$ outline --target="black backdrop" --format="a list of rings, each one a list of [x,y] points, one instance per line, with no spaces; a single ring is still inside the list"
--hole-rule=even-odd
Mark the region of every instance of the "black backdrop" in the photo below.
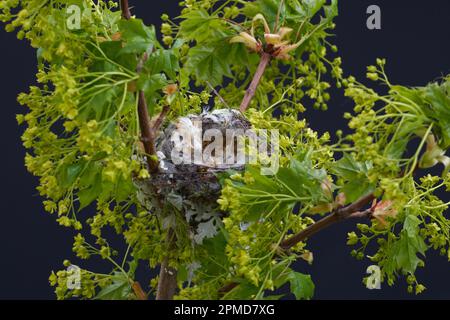
[[[8,34],[2,30],[0,34],[0,89],[1,97],[0,136],[1,152],[0,189],[0,299],[53,299],[54,295],[47,281],[50,271],[62,268],[62,260],[71,256],[72,234],[56,224],[53,217],[45,213],[35,189],[37,180],[26,172],[23,163],[25,151],[20,142],[20,135],[23,129],[18,127],[15,120],[15,114],[23,111],[16,101],[17,94],[33,84],[36,65],[35,51],[22,41],[18,41],[13,34]],[[409,0],[357,0],[341,1],[334,41],[339,47],[346,72],[363,80],[366,65],[372,64],[377,57],[386,57],[388,61],[387,70],[392,82],[408,85],[422,85],[450,72],[450,0],[413,1]],[[333,227],[310,240],[310,247],[314,252],[315,260],[312,266],[298,265],[302,272],[310,273],[316,283],[316,299],[407,299],[416,297],[406,294],[406,285],[402,279],[393,287],[383,286],[381,290],[368,291],[360,282],[370,262],[353,260],[349,254],[350,249],[345,245],[346,233],[354,228],[354,221]],[[426,268],[417,272],[418,278],[429,288],[420,298],[450,299],[449,265],[446,258],[430,252],[426,261]],[[341,114],[352,109],[352,104],[337,92],[327,113],[309,110],[305,115],[313,128],[319,131],[334,130],[346,126]],[[173,16],[178,13],[177,0],[154,1],[130,0],[135,7],[132,12],[150,24],[160,24],[159,16],[165,12]],[[382,30],[371,31],[366,28],[366,8],[372,4],[378,4],[382,10]],[[98,260],[89,264],[95,270],[103,270],[105,266]]]

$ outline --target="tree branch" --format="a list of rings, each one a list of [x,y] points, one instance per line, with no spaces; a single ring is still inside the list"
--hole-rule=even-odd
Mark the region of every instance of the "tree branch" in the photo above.
[[[169,266],[169,258],[170,257],[166,256],[161,264],[160,269],[158,285],[157,291],[156,300],[172,300],[176,292],[177,287],[177,270]],[[172,229],[169,229],[166,240],[168,244],[168,251],[171,251],[175,245],[176,237]]]
[[[120,5],[122,13],[122,17],[127,20],[129,20],[131,18],[131,14],[129,8],[128,0],[121,0],[120,3]]]
[[[147,105],[144,91],[140,90],[138,98],[138,114],[141,131],[143,146],[144,144],[144,149],[147,155],[147,162],[150,173],[154,173],[158,171],[158,166],[159,162],[157,158],[157,153],[155,145],[155,135],[150,123],[150,118],[148,112],[148,107]]]
[[[359,212],[359,210],[376,198],[372,193],[362,197],[355,202],[345,207],[337,209],[329,215],[309,226],[309,227],[302,231],[281,242],[280,247],[281,249],[286,250],[301,242],[324,229],[336,223],[347,219],[364,217],[369,215],[370,211]]]
[[[256,92],[256,90],[265,71],[272,58],[271,54],[266,52],[262,52],[260,62],[255,73],[252,81],[246,92],[244,97],[240,106],[240,110],[241,112],[245,112],[254,96]]]
[[[148,112],[148,106],[146,100],[144,90],[138,91],[138,115],[144,149],[147,155],[147,162],[150,173],[154,173],[158,171],[159,163],[156,150],[155,141],[155,136],[165,116],[169,110],[164,108],[152,129],[150,118]],[[160,277],[158,285],[156,300],[167,300],[172,299],[176,292],[177,286],[177,271],[169,266],[169,258],[167,255],[161,264],[160,271]],[[121,0],[121,5],[122,17],[128,21],[131,17],[128,0]],[[133,289],[136,295],[140,299],[148,299],[138,282],[133,284]],[[167,242],[170,250],[175,244],[176,239],[173,231],[171,228],[168,232]],[[136,69],[137,73],[141,73],[144,65],[149,56],[147,51],[140,60]],[[162,209],[163,204],[159,200]]]
[[[138,113],[139,121],[141,132],[141,139],[143,143],[145,151],[147,155],[147,163],[150,173],[154,173],[158,171],[159,162],[157,156],[155,144],[155,132],[152,128],[150,122],[150,118],[148,112],[148,108],[146,100],[144,91],[140,90],[138,94]],[[129,8],[128,0],[121,0],[120,5],[121,3],[122,18],[128,20],[131,18],[131,14]],[[137,72],[140,73],[142,72],[143,65],[148,58],[148,53],[145,53],[138,63]]]

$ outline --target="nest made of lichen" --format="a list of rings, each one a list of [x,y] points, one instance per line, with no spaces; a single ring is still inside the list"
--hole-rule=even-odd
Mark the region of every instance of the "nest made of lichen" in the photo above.
[[[138,198],[145,207],[152,207],[155,198],[162,199],[165,203],[169,203],[184,215],[188,223],[193,227],[192,238],[199,244],[204,238],[213,236],[221,222],[222,214],[219,209],[217,203],[221,190],[221,186],[217,175],[227,170],[242,171],[244,166],[238,163],[227,164],[226,160],[217,165],[212,161],[175,164],[172,160],[172,152],[175,145],[172,137],[181,130],[190,130],[202,137],[207,130],[214,129],[219,130],[224,138],[227,134],[227,130],[240,130],[244,132],[251,128],[251,124],[239,111],[231,109],[221,109],[210,112],[206,112],[199,115],[190,115],[179,118],[169,124],[158,136],[156,144],[159,161],[159,170],[148,179],[135,182],[139,190]],[[231,150],[236,150],[235,145],[236,141],[233,137]],[[202,142],[202,148],[206,147],[208,143]],[[223,144],[230,143],[225,138]],[[191,143],[191,141],[186,141],[182,143]]]
[[[160,168],[159,172],[152,176],[151,181],[160,191],[163,194],[176,193],[181,195],[186,199],[192,200],[200,198],[209,199],[215,202],[220,192],[221,188],[216,176],[219,173],[231,169],[239,171],[244,169],[242,164],[229,164],[225,163],[216,165],[213,163],[206,163],[174,164],[171,160],[171,156],[174,146],[172,139],[174,132],[178,130],[198,130],[194,123],[201,123],[201,137],[207,130],[214,129],[219,130],[225,138],[227,130],[234,130],[239,129],[246,130],[251,127],[249,121],[245,119],[239,111],[228,109],[220,109],[209,113],[205,113],[198,115],[190,115],[178,119],[169,125],[157,139],[157,144],[158,156],[160,159]],[[203,142],[202,148],[206,147],[207,143]]]

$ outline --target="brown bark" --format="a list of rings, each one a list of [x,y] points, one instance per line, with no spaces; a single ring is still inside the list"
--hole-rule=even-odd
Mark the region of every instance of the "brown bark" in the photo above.
[[[335,211],[329,215],[309,226],[309,227],[293,236],[283,241],[280,246],[283,250],[287,250],[300,242],[305,240],[313,235],[334,224],[338,222],[352,218],[357,218],[365,216],[359,212],[360,209],[371,202],[376,197],[371,193],[361,198],[352,204],[346,207],[340,208]],[[364,211],[363,214],[369,215],[371,211]]]
[[[121,5],[122,17],[127,20],[131,18],[131,14],[129,8],[128,0],[121,0],[120,5]]]
[[[141,90],[138,94],[138,113],[139,121],[141,132],[142,140],[147,157],[147,163],[150,173],[154,173],[157,172],[159,163],[157,156],[155,144],[155,135],[154,131],[151,126],[150,119],[148,112],[148,108],[145,96],[145,93]],[[129,20],[131,17],[128,0],[121,0],[120,4],[121,6],[122,15],[123,19]],[[148,58],[148,53],[145,53],[143,57],[140,60],[137,68],[137,72],[140,73],[142,70],[143,65]]]
[[[138,111],[139,123],[141,131],[141,137],[147,157],[147,163],[150,173],[154,173],[158,171],[159,162],[157,156],[155,142],[155,135],[165,116],[169,110],[165,108],[155,124],[153,128],[152,127],[148,111],[148,106],[146,100],[144,91],[140,90],[138,94]],[[177,273],[175,269],[169,267],[169,258],[165,257],[161,265],[160,278],[158,286],[156,299],[161,300],[168,300],[173,298],[177,288],[177,280],[176,282]],[[128,0],[121,0],[122,18],[129,20],[131,17]],[[147,299],[146,295],[140,286],[139,283],[135,282],[132,287],[136,295],[139,299]],[[143,65],[148,58],[149,53],[145,53],[138,63],[137,72],[139,73],[142,71]],[[175,236],[172,230],[169,230],[168,239],[168,244],[169,248],[173,246],[175,242]],[[160,200],[160,202],[161,209],[164,206]]]
[[[169,258],[170,257],[166,256],[163,261],[160,267],[159,279],[157,291],[156,300],[172,300],[176,292],[177,288],[177,270],[169,266]],[[172,229],[168,231],[167,240],[168,249],[169,253],[175,245],[176,240],[175,235]]]
[[[141,139],[144,145],[144,149],[147,155],[147,162],[150,173],[154,173],[158,171],[158,166],[159,162],[157,158],[157,154],[155,144],[155,135],[150,122],[150,118],[148,113],[148,109],[145,96],[145,93],[141,90],[138,97],[138,112],[139,120],[141,131],[142,138]]]
[[[261,59],[251,83],[247,90],[240,106],[240,110],[241,112],[245,112],[254,96],[256,92],[257,88],[264,73],[272,58],[272,56],[270,53],[262,52],[261,57]]]

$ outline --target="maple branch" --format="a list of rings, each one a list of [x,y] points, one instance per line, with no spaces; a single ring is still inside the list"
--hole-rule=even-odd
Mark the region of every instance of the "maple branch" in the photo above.
[[[161,264],[160,269],[156,300],[172,300],[176,292],[177,286],[177,270],[169,266],[169,258],[170,257],[166,256]],[[169,246],[168,251],[172,251],[176,241],[176,236],[172,229],[169,229],[166,240]]]
[[[154,173],[158,171],[158,166],[159,162],[157,158],[157,153],[155,145],[155,135],[150,123],[150,118],[148,112],[148,107],[147,105],[144,91],[140,90],[138,97],[138,114],[141,131],[142,138],[141,139],[143,143],[145,152],[147,155],[147,162],[150,173]]]
[[[148,106],[146,100],[144,91],[140,90],[138,94],[138,115],[141,132],[141,139],[143,143],[145,151],[147,155],[147,163],[150,173],[154,173],[158,171],[159,162],[157,156],[155,144],[155,132],[152,128],[150,122],[150,118],[148,112]],[[121,4],[122,17],[127,20],[131,19],[131,14],[129,8],[128,0],[121,0],[120,4]],[[137,73],[141,73],[145,62],[148,58],[148,53],[145,53],[138,63]]]
[[[285,240],[280,244],[280,248],[284,250],[288,250],[288,249],[310,237],[324,229],[338,222],[353,218],[359,218],[367,216],[370,216],[371,211],[367,210],[362,212],[358,211],[375,199],[374,193],[369,194],[364,196],[355,202],[345,207],[337,209],[329,215],[314,223],[304,230]]]
[[[127,20],[129,20],[131,18],[131,14],[129,8],[128,0],[121,0],[120,2],[120,6],[122,13],[122,17]]]
[[[240,106],[240,110],[241,112],[245,112],[254,96],[257,88],[264,73],[272,58],[271,54],[266,52],[262,52],[260,62],[255,73],[252,81],[246,92],[244,97]]]
[[[154,173],[158,171],[159,163],[156,150],[155,141],[155,136],[162,123],[165,116],[169,110],[168,107],[164,107],[159,117],[152,128],[148,111],[148,107],[144,90],[138,91],[138,115],[144,149],[147,155],[147,163],[150,173]],[[169,258],[167,255],[161,264],[160,271],[160,277],[157,290],[156,300],[172,300],[177,288],[177,271],[169,266]],[[121,5],[122,17],[128,21],[131,17],[128,0],[121,0]],[[141,287],[139,283],[136,282],[131,286],[139,300],[146,300],[147,296]],[[175,245],[176,237],[172,229],[168,230],[167,242],[170,250]],[[139,61],[136,69],[137,73],[141,73],[150,53],[146,52]],[[162,209],[163,205],[162,202],[158,199],[159,205]]]

